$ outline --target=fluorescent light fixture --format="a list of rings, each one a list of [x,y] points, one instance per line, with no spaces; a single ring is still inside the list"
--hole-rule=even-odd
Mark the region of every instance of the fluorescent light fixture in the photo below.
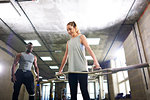
[[[87,60],[92,60],[94,59],[90,56],[85,56]]]
[[[20,17],[20,14],[13,4],[9,1],[11,0],[1,0],[0,3],[0,11],[1,15],[0,13],[0,18],[13,18]]]
[[[33,45],[34,46],[41,46],[41,44],[36,40],[24,40],[26,43],[27,45],[30,41]]]
[[[48,66],[52,69],[58,69],[58,66]]]
[[[100,38],[87,38],[87,41],[89,45],[99,45],[100,41]]]
[[[60,50],[56,50],[53,52],[59,53],[63,51]]]
[[[52,58],[50,57],[39,57],[44,61],[52,61]]]
[[[44,80],[44,82],[49,80],[46,79],[42,79],[43,82]]]
[[[41,76],[39,76],[39,78],[44,78]]]

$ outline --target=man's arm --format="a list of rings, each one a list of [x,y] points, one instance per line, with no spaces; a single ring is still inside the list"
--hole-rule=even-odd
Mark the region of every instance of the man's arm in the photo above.
[[[39,78],[39,69],[37,65],[37,57],[35,55],[34,60],[34,64],[33,62],[35,69],[35,71],[37,75],[36,77],[38,82]]]
[[[12,73],[11,74],[13,84],[16,80],[15,74],[16,68],[16,67],[20,59],[21,53],[17,54],[13,64],[12,67]]]

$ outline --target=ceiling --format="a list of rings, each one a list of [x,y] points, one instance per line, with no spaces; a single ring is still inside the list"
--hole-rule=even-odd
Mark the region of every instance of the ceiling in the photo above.
[[[48,79],[53,78],[55,74],[59,70],[54,70],[49,68],[50,65],[56,66],[60,66],[62,59],[64,55],[66,46],[66,42],[71,38],[67,33],[66,28],[66,24],[70,21],[75,21],[82,34],[83,34],[88,38],[100,38],[100,42],[99,45],[90,45],[95,54],[99,62],[102,63],[112,58],[115,55],[113,55],[121,45],[131,31],[133,24],[137,21],[147,5],[149,1],[145,0],[37,0],[39,1],[20,0],[16,1],[12,0],[11,1],[7,0],[0,0],[0,8],[1,6],[0,15],[0,40],[1,40],[18,52],[22,52],[25,51],[25,44],[24,40],[38,40],[42,46],[34,47],[33,53],[37,56],[38,60],[38,65],[40,70],[40,74],[43,78]],[[40,57],[42,56],[50,56],[52,59],[52,61],[43,61]],[[93,61],[88,61],[89,65],[93,65]],[[62,51],[60,52],[56,52],[57,50]],[[5,4],[8,7],[4,7]],[[90,55],[87,52],[86,55]],[[65,67],[65,71],[68,69]]]

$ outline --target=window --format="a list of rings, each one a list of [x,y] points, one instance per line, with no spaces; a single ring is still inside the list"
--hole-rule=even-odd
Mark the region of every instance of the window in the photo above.
[[[45,83],[44,85],[43,83],[42,90],[42,100],[49,100],[50,98],[49,99],[50,93],[50,83]]]
[[[125,97],[126,94],[129,94],[130,88],[128,76],[128,72],[126,71],[121,71],[123,72],[119,72],[115,75],[117,75],[118,86],[119,90],[118,88],[119,92],[118,90],[119,93],[123,93]],[[115,61],[115,67],[125,67],[126,65],[125,55],[123,47],[121,47],[117,53]]]
[[[89,94],[91,99],[94,99],[95,98],[94,93],[94,84],[95,83],[91,82],[89,83],[88,84]]]

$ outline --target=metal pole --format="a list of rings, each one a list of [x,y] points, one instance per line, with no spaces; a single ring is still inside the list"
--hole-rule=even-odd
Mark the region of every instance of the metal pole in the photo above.
[[[96,82],[94,82],[94,96],[96,100]]]
[[[101,76],[98,77],[99,89],[99,100],[101,100],[101,85],[100,82],[101,84],[100,79]]]

